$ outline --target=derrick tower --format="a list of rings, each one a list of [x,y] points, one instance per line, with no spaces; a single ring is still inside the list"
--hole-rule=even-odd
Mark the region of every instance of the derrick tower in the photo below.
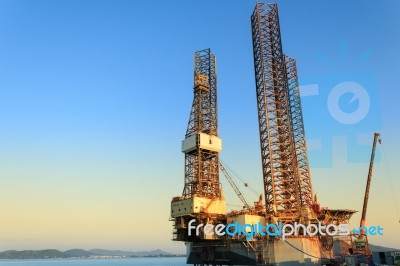
[[[218,135],[217,94],[216,59],[210,49],[207,49],[195,52],[194,59],[194,85],[193,90],[194,96],[185,138],[182,142],[182,151],[185,155],[184,186],[182,196],[172,198],[171,206],[171,216],[175,222],[174,227],[174,239],[180,241],[193,241],[207,237],[204,235],[189,235],[187,229],[187,225],[190,220],[196,219],[196,224],[201,223],[216,224],[224,221],[226,213],[226,208],[221,186],[219,179],[219,153],[222,148],[222,142]]]
[[[219,164],[218,155],[221,148],[221,141],[218,137],[217,98],[216,59],[209,48],[195,53],[194,62],[194,96],[185,138],[182,144],[182,150],[185,154],[185,184],[183,192],[184,197],[200,196],[210,198],[216,198],[221,197],[221,191],[219,179]]]
[[[258,3],[251,17],[253,50],[259,127],[263,176],[266,210],[266,215],[283,222],[293,222],[306,214],[313,203],[311,180],[306,150],[306,145],[297,76],[295,60],[283,55],[277,4]]]

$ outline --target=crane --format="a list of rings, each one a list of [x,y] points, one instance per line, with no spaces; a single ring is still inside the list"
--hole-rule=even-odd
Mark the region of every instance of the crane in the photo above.
[[[380,133],[376,132],[374,134],[374,138],[373,143],[371,156],[368,174],[366,188],[364,198],[362,214],[360,222],[361,234],[360,233],[361,236],[365,235],[365,231],[363,227],[364,226],[365,226],[366,219],[366,215],[368,202],[370,186],[372,175],[374,161],[376,146],[377,141],[381,144]]]
[[[249,205],[237,186],[230,175],[229,174],[225,168],[222,164],[221,161],[219,165],[221,171],[224,175],[237,195],[244,205],[244,206],[246,209],[250,209],[250,205]]]

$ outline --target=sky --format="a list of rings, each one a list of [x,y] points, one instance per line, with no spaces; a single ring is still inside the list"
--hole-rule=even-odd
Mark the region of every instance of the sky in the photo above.
[[[184,252],[183,243],[172,242],[172,224],[169,219],[171,197],[182,194],[184,158],[180,148],[185,133],[193,95],[193,56],[195,51],[210,47],[217,58],[219,134],[223,141],[222,160],[261,194],[262,182],[251,36],[250,16],[256,1],[99,1],[0,0],[0,250],[56,248],[62,250],[73,248],[102,248],[140,251],[159,248],[171,252]],[[400,41],[400,3],[394,0],[382,1],[278,1],[283,48],[285,53],[297,60],[297,64],[314,193],[318,193],[321,206],[358,210],[350,223],[355,226],[359,223],[374,130],[382,133],[382,145],[378,145],[367,215],[367,225],[379,225],[384,228],[384,236],[368,239],[374,244],[400,248],[400,172],[398,168],[400,144],[398,65]],[[226,181],[221,177],[228,206],[234,208],[241,203]],[[250,202],[259,197],[238,184]]]

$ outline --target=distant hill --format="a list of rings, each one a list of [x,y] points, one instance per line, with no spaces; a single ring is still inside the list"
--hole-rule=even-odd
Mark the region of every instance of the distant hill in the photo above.
[[[92,249],[88,251],[97,255],[110,256],[129,256],[127,257],[134,255],[134,252],[130,251],[113,250],[97,249]]]
[[[87,257],[98,256],[106,256],[129,257],[155,257],[178,256],[173,254],[163,251],[159,249],[151,251],[143,251],[139,252],[127,251],[116,250],[94,249],[88,251],[81,249],[72,249],[62,252],[58,250],[52,249],[47,249],[45,250],[27,250],[21,251],[11,250],[0,252],[0,259],[37,259],[60,258]]]
[[[72,249],[62,252],[58,250],[54,249],[46,249],[44,250],[25,250],[21,251],[11,250],[0,252],[0,259],[39,259],[62,258],[73,258],[75,257],[86,258],[94,256],[106,256],[129,257],[165,257],[184,256],[182,255],[177,255],[166,252],[159,249],[154,250],[150,251],[142,251],[138,252],[130,251],[115,250],[97,249],[86,250],[80,249]],[[369,244],[371,251],[376,252],[400,251],[400,249],[391,248]]]
[[[163,251],[159,249],[155,250],[149,251],[135,252],[134,251],[134,256],[146,257],[163,256],[171,256],[172,254]]]
[[[151,251],[144,251],[138,252],[128,251],[114,250],[96,249],[89,250],[89,252],[91,252],[97,255],[114,256],[121,256],[140,257],[159,256],[171,256],[172,254],[161,250],[159,249]]]
[[[88,257],[92,255],[96,255],[96,254],[89,251],[88,251],[81,249],[71,249],[69,250],[63,252],[63,253],[71,257]]]
[[[37,259],[56,258],[66,258],[70,257],[70,256],[60,251],[53,249],[48,249],[46,250],[29,250],[19,251],[11,250],[0,252],[0,259]]]

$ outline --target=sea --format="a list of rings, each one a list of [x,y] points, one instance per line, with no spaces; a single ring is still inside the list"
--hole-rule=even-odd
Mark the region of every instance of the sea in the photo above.
[[[171,258],[133,258],[111,259],[40,259],[12,260],[0,260],[0,266],[136,266],[140,265],[153,266],[186,266],[186,257],[173,257]]]

